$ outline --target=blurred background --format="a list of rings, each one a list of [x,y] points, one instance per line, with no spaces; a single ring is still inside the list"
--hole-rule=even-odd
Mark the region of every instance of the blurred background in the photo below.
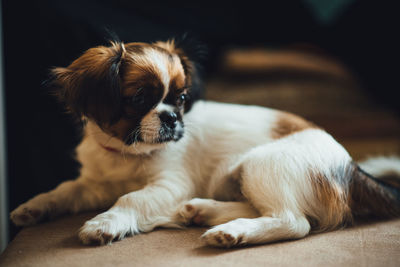
[[[5,122],[0,129],[7,139],[0,148],[5,157],[0,157],[2,167],[0,201],[2,246],[18,232],[17,228],[8,223],[8,212],[35,195],[53,188],[62,181],[77,177],[79,165],[73,160],[73,151],[80,139],[79,131],[71,118],[42,85],[51,66],[66,66],[88,48],[107,43],[107,29],[116,33],[123,42],[164,40],[188,32],[207,45],[209,52],[203,68],[206,84],[206,98],[218,101],[261,105],[297,113],[318,124],[334,135],[350,152],[356,160],[375,154],[400,154],[400,108],[398,95],[399,21],[395,1],[333,0],[264,1],[262,5],[253,0],[217,6],[190,5],[185,7],[169,1],[145,6],[130,0],[96,1],[92,0],[48,0],[28,1],[2,0],[3,69],[2,94],[4,107],[1,114]]]

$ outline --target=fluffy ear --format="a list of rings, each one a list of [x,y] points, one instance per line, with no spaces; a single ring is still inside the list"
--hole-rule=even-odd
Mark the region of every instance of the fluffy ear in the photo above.
[[[122,70],[125,51],[124,45],[121,43],[112,42],[110,47],[101,46],[89,49],[85,53],[66,68],[55,68],[51,70],[51,76],[50,83],[53,87],[58,98],[65,103],[69,111],[80,117],[85,116],[94,120],[101,126],[109,125],[117,121],[121,114],[120,106],[121,96],[121,81],[120,77]]]
[[[155,44],[159,46],[170,52],[178,55],[180,59],[185,72],[186,78],[186,84],[190,89],[188,93],[188,97],[185,103],[185,112],[190,110],[194,102],[204,97],[204,90],[202,78],[202,64],[205,60],[207,54],[207,50],[206,46],[194,38],[190,37],[186,34],[179,38],[171,39],[165,42],[158,42]]]

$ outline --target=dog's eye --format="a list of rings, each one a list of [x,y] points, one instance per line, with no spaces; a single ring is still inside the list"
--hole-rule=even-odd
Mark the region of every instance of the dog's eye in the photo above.
[[[144,103],[144,95],[142,94],[134,96],[131,99],[131,103],[135,105],[140,105]]]
[[[187,95],[186,94],[182,94],[178,96],[177,103],[179,106],[183,105],[187,98]]]
[[[142,91],[140,87],[140,90],[138,90],[138,93],[134,95],[129,97],[125,97],[124,100],[125,104],[132,105],[140,105],[144,104],[145,99],[144,98],[144,94],[140,91]]]

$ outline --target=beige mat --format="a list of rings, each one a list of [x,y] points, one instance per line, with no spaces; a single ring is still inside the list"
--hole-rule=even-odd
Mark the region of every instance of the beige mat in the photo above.
[[[0,257],[0,266],[147,266],[199,266],[203,267],[218,266],[385,266],[400,266],[400,220],[381,222],[376,222],[342,230],[310,236],[301,240],[235,249],[217,249],[204,246],[199,239],[204,229],[198,228],[192,228],[185,230],[177,230],[161,229],[150,233],[134,236],[108,246],[96,247],[90,247],[82,246],[77,238],[76,233],[85,220],[94,215],[93,213],[62,218],[54,221],[23,229]]]

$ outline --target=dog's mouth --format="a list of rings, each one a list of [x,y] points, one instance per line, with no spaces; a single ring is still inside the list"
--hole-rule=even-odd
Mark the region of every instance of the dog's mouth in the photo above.
[[[173,128],[164,123],[162,123],[160,128],[159,131],[157,143],[163,143],[171,141],[178,141],[183,137],[184,131],[183,122],[178,122],[176,126]]]
[[[135,131],[135,133],[132,132],[129,136],[129,138],[125,138],[125,145],[131,145],[136,143],[155,144],[160,144],[170,142],[177,142],[183,137],[184,133],[184,125],[182,121],[178,121],[174,128],[164,123],[160,123],[159,127],[141,127]]]

